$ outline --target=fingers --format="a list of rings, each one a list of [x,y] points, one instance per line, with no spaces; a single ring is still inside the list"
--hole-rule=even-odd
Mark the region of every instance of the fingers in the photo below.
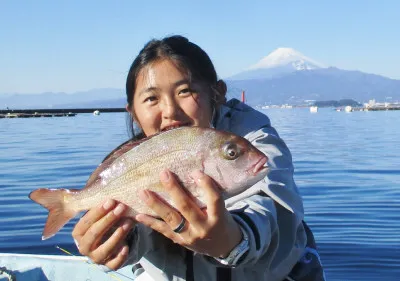
[[[166,170],[160,173],[160,179],[165,189],[168,193],[176,209],[171,206],[151,191],[144,191],[139,194],[142,200],[158,215],[162,218],[165,223],[169,226],[169,230],[175,229],[181,222],[183,216],[187,221],[186,229],[188,229],[188,223],[195,228],[203,228],[208,218],[212,220],[208,222],[215,221],[225,210],[225,206],[224,201],[219,191],[215,186],[214,182],[210,177],[199,171],[192,172],[192,176],[199,188],[203,191],[207,206],[207,213],[204,213],[199,207],[193,199],[181,186],[174,175],[170,171]],[[156,220],[151,220],[147,216],[147,223],[151,225],[152,228],[166,235],[164,223]],[[144,219],[140,215],[138,219]]]
[[[103,217],[89,228],[85,234],[81,239],[81,242],[84,248],[80,247],[82,251],[86,251],[88,252],[94,250],[103,239],[104,234],[121,218],[123,214],[127,209],[125,205],[119,203],[113,210],[109,212]]]
[[[73,234],[74,239],[76,240],[79,246],[79,250],[81,254],[88,256],[92,259],[97,259],[93,254],[94,251],[98,246],[102,240],[105,240],[104,236],[109,229],[120,219],[127,208],[125,205],[120,203],[117,205],[115,201],[111,200],[106,202],[100,208],[95,208],[87,213],[77,224],[74,229]]]
[[[220,193],[220,192],[216,186],[214,180],[202,172],[198,170],[193,172],[192,172],[191,176],[195,181],[198,186],[203,192],[207,207],[207,215],[213,217],[217,217],[225,211],[225,204],[223,198]]]
[[[72,235],[76,240],[85,234],[90,227],[101,218],[106,214],[113,208],[115,207],[116,203],[114,200],[107,200],[104,204],[95,208],[90,209],[78,222],[75,226]]]
[[[116,253],[116,256],[108,260],[105,264],[107,267],[113,270],[117,270],[118,269],[124,264],[128,257],[129,252],[129,248],[127,245],[123,245]]]
[[[145,225],[162,234],[176,243],[182,242],[180,238],[180,236],[173,232],[173,231],[169,225],[163,221],[155,218],[151,216],[143,214],[138,214],[135,218],[137,221]]]
[[[205,218],[204,214],[199,207],[195,202],[192,197],[188,195],[174,176],[170,171],[166,170],[160,173],[160,179],[165,189],[168,193],[173,201],[176,208],[185,218],[193,224],[203,221]],[[175,215],[172,215],[173,219],[173,224],[170,224],[167,220],[166,222],[174,228],[179,225],[181,219],[180,215],[176,215],[176,211],[173,209],[167,211],[167,215],[169,211],[175,213]],[[163,220],[165,218],[162,216]]]
[[[99,264],[103,264],[107,266],[112,269],[118,269],[125,261],[128,255],[129,248],[125,239],[128,234],[133,227],[134,223],[131,219],[127,219],[123,221],[122,225],[118,227],[108,239],[91,253],[91,258],[95,263]]]
[[[177,225],[178,226],[182,218],[179,212],[161,199],[157,195],[150,191],[143,191],[139,193],[140,198],[164,221],[162,221],[155,219],[154,220],[164,224],[168,224],[173,230]]]

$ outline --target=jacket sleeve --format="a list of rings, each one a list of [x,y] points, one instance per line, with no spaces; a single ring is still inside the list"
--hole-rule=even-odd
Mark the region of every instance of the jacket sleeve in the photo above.
[[[265,268],[266,271],[275,272],[280,275],[288,273],[300,258],[306,245],[306,235],[302,223],[303,215],[303,204],[293,178],[293,167],[291,153],[274,128],[268,124],[259,129],[248,133],[245,137],[268,157],[268,166],[272,169],[265,179],[261,181],[242,194],[227,200],[227,207],[241,227],[246,231],[249,237],[249,250],[235,267],[250,265]]]

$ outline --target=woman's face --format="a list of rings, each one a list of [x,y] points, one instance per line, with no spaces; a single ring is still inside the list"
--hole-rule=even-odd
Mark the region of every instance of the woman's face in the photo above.
[[[181,126],[189,126],[210,127],[212,115],[211,102],[211,89],[192,81],[190,85],[187,74],[179,70],[174,63],[169,60],[165,59],[149,65],[141,70],[137,78],[135,91],[133,97],[133,103],[132,114],[136,117],[136,121],[141,127],[146,136],[150,136],[158,132]]]

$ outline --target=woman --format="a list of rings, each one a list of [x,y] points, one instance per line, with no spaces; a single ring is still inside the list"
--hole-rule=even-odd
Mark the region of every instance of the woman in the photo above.
[[[260,182],[236,197],[224,202],[210,177],[195,170],[192,176],[205,193],[207,207],[206,211],[200,209],[186,194],[173,175],[168,171],[161,172],[160,179],[176,205],[176,210],[149,191],[141,192],[140,197],[161,219],[141,214],[136,216],[136,222],[122,217],[127,206],[113,201],[107,201],[103,205],[89,211],[75,226],[73,236],[82,254],[87,256],[97,263],[115,269],[127,264],[135,264],[136,274],[144,271],[156,280],[323,280],[323,273],[311,232],[303,222],[303,204],[293,179],[293,167],[290,151],[270,123],[268,117],[236,100],[226,101],[226,84],[218,78],[209,56],[199,47],[182,36],[173,36],[158,40],[152,40],[143,48],[131,66],[126,82],[127,110],[142,132],[136,132],[131,125],[133,139],[141,139],[172,128],[183,126],[215,127],[216,129],[229,131],[246,138],[270,158],[269,166],[280,169],[270,173],[266,182]]]

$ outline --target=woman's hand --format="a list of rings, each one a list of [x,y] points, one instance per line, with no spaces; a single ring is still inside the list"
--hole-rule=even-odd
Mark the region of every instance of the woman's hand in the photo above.
[[[208,255],[214,257],[226,257],[235,246],[238,245],[242,238],[242,234],[239,226],[225,207],[224,201],[220,194],[216,185],[212,179],[199,171],[192,173],[192,177],[204,193],[207,209],[200,209],[191,196],[187,194],[177,181],[174,175],[169,171],[164,171],[159,175],[164,187],[169,194],[177,209],[174,208],[161,199],[154,193],[150,191],[143,191],[140,195],[143,201],[164,220],[162,221],[151,216],[141,214],[136,216],[136,220],[159,232],[173,241],[195,252]],[[172,231],[182,222],[182,215],[186,221],[185,225],[182,231],[178,233]]]
[[[123,204],[110,199],[103,203],[104,204],[90,210],[81,218],[75,226],[72,235],[81,254],[89,257],[94,263],[106,265],[109,268],[115,270],[122,266],[128,257],[129,247],[124,239],[132,228],[134,224],[132,219],[120,219],[128,208]]]

